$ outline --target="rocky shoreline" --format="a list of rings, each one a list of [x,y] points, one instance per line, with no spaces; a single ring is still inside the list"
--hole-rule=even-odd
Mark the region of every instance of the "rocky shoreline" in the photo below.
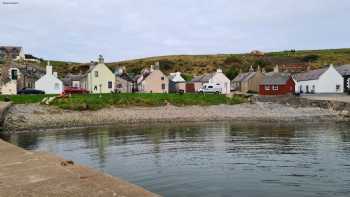
[[[3,127],[5,131],[11,133],[15,132],[32,131],[51,129],[60,129],[77,127],[103,126],[124,123],[130,123],[134,124],[138,123],[157,122],[191,122],[229,120],[254,121],[306,121],[310,122],[325,121],[344,121],[344,117],[338,112],[327,109],[315,107],[303,107],[298,108],[280,104],[262,102],[258,102],[254,104],[227,105],[207,106],[194,106],[178,107],[169,105],[160,107],[140,107],[118,108],[108,108],[95,111],[77,111],[63,110],[55,107],[36,104],[27,104],[13,105],[9,110],[5,118]]]

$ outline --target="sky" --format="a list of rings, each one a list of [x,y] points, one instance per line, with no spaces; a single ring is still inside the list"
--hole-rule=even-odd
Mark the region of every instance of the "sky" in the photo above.
[[[350,0],[344,0],[0,0],[0,45],[14,45],[23,46],[26,52],[47,59],[86,62],[97,59],[98,54],[102,54],[108,62],[155,56],[182,54],[205,54],[244,53],[253,50],[274,51],[298,49],[350,48]],[[7,4],[2,2],[18,2],[18,4]]]

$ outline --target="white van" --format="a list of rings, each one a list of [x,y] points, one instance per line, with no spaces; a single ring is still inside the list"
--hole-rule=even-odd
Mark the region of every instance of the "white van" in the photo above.
[[[219,94],[222,93],[223,87],[220,83],[206,83],[204,84],[203,84],[202,88],[199,89],[199,92],[202,93],[215,93]]]

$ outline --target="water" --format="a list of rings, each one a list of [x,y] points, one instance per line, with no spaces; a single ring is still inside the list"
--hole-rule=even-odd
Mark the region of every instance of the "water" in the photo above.
[[[82,129],[44,133],[31,133],[3,136],[3,138],[26,149],[48,151],[124,179],[141,186],[153,192],[166,196],[206,196],[210,197],[221,196],[266,196],[271,197],[308,196],[350,196],[350,124],[299,124],[281,125],[273,123],[269,124],[213,122],[212,123],[158,124],[142,126],[116,126],[109,128]]]

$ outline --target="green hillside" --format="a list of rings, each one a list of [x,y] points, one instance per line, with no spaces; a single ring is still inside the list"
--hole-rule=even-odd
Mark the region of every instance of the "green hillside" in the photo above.
[[[247,71],[251,65],[256,68],[259,65],[269,71],[277,64],[281,65],[286,64],[307,64],[314,68],[322,67],[323,65],[330,64],[340,65],[350,63],[350,48],[346,49],[336,49],[314,50],[306,50],[296,51],[294,50],[278,52],[270,52],[263,54],[253,54],[249,53],[245,54],[227,54],[205,55],[178,55],[168,56],[152,57],[140,59],[108,63],[107,65],[112,69],[125,66],[128,72],[137,73],[143,68],[147,67],[159,60],[161,70],[168,74],[169,72],[180,71],[190,78],[191,76],[198,75],[213,71],[220,67],[231,78],[235,76],[240,70]],[[62,61],[51,61],[55,70],[57,70],[61,76],[67,73],[78,73],[87,69],[89,65]],[[42,61],[41,65],[44,69],[46,63]]]

